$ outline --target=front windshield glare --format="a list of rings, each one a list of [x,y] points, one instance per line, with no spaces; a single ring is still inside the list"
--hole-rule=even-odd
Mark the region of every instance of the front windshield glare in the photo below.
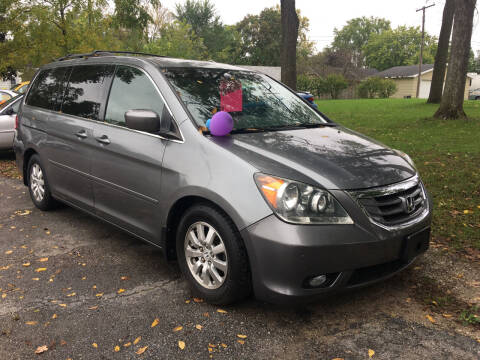
[[[264,75],[246,71],[234,71],[222,69],[187,68],[167,68],[162,70],[174,87],[193,117],[198,126],[205,126],[206,122],[218,111],[228,111],[234,120],[234,129],[260,129],[318,124],[326,123],[326,121],[308,105],[285,87]]]

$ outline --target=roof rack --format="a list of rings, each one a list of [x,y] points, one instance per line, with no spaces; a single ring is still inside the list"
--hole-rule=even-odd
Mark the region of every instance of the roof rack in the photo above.
[[[158,57],[167,57],[165,56],[155,54],[139,52],[125,51],[117,51],[99,50],[95,50],[90,53],[76,54],[69,54],[63,57],[57,59],[54,61],[61,61],[74,59],[81,58],[85,58],[103,56],[108,56],[114,54],[137,55],[151,56]]]

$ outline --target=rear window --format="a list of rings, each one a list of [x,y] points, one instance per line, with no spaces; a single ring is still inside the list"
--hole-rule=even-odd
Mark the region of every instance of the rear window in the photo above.
[[[58,110],[58,104],[61,98],[62,89],[61,85],[69,68],[62,67],[62,68],[43,70],[36,78],[26,100],[26,104],[29,105],[51,110]]]
[[[62,112],[68,114],[95,120],[99,120],[100,109],[105,93],[105,85],[107,81],[113,74],[114,66],[98,65],[87,65],[83,66],[78,66],[74,67],[70,76],[68,85],[64,95],[62,107]]]

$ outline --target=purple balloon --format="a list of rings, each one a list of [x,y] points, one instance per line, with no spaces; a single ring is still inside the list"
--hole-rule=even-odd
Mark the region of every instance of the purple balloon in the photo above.
[[[210,133],[215,136],[222,136],[226,135],[232,131],[233,127],[233,118],[229,113],[224,111],[220,111],[213,115],[210,122]]]

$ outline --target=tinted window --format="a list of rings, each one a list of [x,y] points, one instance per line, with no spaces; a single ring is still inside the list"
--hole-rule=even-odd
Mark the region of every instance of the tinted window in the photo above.
[[[62,108],[62,112],[73,115],[95,120],[99,118],[100,109],[105,89],[105,85],[112,73],[114,68],[113,66],[90,66],[75,66],[72,70],[67,88],[64,93]]]
[[[129,110],[135,109],[150,110],[155,111],[161,118],[164,104],[159,94],[154,85],[144,72],[135,68],[124,66],[118,66],[113,82],[106,111],[105,121],[116,125],[125,126],[124,114]]]
[[[59,97],[60,99],[61,86],[68,68],[57,68],[42,71],[37,77],[27,98],[26,103],[30,105],[52,110],[57,110],[58,108],[57,104]]]

